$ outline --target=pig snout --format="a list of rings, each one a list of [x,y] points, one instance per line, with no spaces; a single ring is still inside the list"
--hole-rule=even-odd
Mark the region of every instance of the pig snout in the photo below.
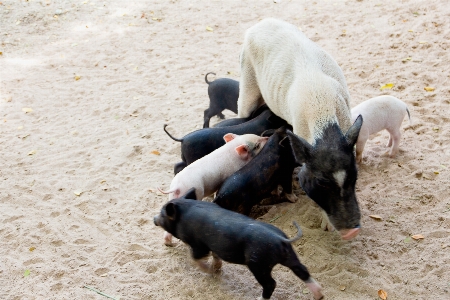
[[[154,223],[156,226],[160,226],[159,222],[160,216],[161,215],[155,215],[153,221],[154,219]]]
[[[344,240],[350,240],[357,236],[361,230],[360,224],[359,226],[358,224],[355,228],[349,229],[340,230],[341,238]]]

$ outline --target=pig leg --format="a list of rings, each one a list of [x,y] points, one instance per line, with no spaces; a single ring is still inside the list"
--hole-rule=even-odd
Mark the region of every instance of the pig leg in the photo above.
[[[302,264],[301,264],[293,250],[292,250],[289,261],[282,264],[291,269],[296,275],[298,277],[303,281],[304,281],[306,285],[313,295],[315,300],[323,299],[323,295],[321,292],[321,287],[310,275],[306,267]]]
[[[322,215],[321,228],[322,230],[327,231],[334,231],[335,229],[331,222],[330,221],[328,217],[328,216],[324,210],[321,210]]]
[[[187,166],[186,162],[182,161],[183,162],[176,163],[174,166],[174,175],[175,175],[185,168]]]
[[[173,246],[172,238],[172,234],[168,233],[169,232],[164,232],[164,244],[167,246]]]
[[[211,268],[207,262],[210,251],[207,247],[200,245],[196,245],[191,248],[191,250],[192,256],[200,270],[207,273],[211,273]]]
[[[367,130],[360,130],[360,131],[356,145],[356,162],[358,163],[362,162],[362,155],[365,145],[366,142],[369,137],[369,134]]]
[[[222,260],[214,253],[212,253],[213,258],[211,266],[211,273],[215,273],[219,272],[222,266]]]
[[[245,55],[244,50],[241,54],[241,72],[239,93],[238,104],[238,118],[246,118],[250,116],[252,112],[256,110],[262,103],[263,105],[261,94],[251,62],[245,60]]]
[[[254,262],[249,262],[248,266],[250,270],[253,274],[258,282],[263,287],[263,291],[262,296],[260,299],[270,299],[271,296],[276,286],[276,281],[272,278],[271,274],[272,268],[268,267],[270,266],[265,266],[265,265],[258,261],[252,261]]]
[[[395,130],[391,130],[389,131],[390,135],[390,142],[392,139],[392,147],[390,151],[389,155],[391,158],[395,156],[397,154],[401,137],[401,133],[398,128],[393,129]]]
[[[296,195],[292,192],[292,174],[293,170],[292,169],[284,171],[281,177],[281,185],[285,196],[291,203],[295,203],[298,199]]]

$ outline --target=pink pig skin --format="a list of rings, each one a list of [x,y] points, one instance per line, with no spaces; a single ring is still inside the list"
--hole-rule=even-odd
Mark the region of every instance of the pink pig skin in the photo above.
[[[362,153],[366,142],[369,136],[385,129],[390,133],[389,141],[386,146],[391,148],[389,154],[390,157],[394,157],[398,152],[401,135],[400,127],[407,112],[410,120],[409,111],[405,103],[397,98],[392,96],[385,95],[369,99],[351,109],[352,117],[353,122],[359,115],[363,115],[363,122],[356,145],[356,160],[358,163],[362,161]]]

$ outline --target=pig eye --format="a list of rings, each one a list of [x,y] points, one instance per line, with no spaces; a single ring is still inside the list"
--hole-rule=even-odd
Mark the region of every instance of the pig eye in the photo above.
[[[317,184],[323,187],[327,187],[329,184],[330,182],[331,181],[325,178],[318,178],[316,177]]]

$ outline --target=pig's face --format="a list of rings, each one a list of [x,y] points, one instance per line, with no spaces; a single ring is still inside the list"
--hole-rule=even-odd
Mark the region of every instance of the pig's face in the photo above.
[[[288,133],[296,160],[303,165],[298,175],[299,181],[302,187],[309,197],[315,201],[327,214],[333,226],[341,232],[342,238],[349,239],[357,235],[360,227],[360,212],[355,192],[355,187],[357,176],[357,171],[355,159],[353,152],[353,147],[356,142],[362,122],[360,117],[344,136],[337,125],[331,126],[325,130],[321,140],[316,141],[314,148],[304,140],[298,137],[291,132]]]
[[[154,217],[154,223],[156,226],[160,226],[168,232],[175,235],[176,224],[177,224],[179,217],[179,211],[177,205],[176,206],[177,199],[173,199],[165,204],[162,208],[160,213]],[[191,188],[187,193],[178,199],[196,199],[195,188]]]
[[[247,146],[247,150],[251,158],[255,157],[262,149],[267,142],[268,141],[268,137],[263,137],[252,134],[241,135],[241,141]]]

